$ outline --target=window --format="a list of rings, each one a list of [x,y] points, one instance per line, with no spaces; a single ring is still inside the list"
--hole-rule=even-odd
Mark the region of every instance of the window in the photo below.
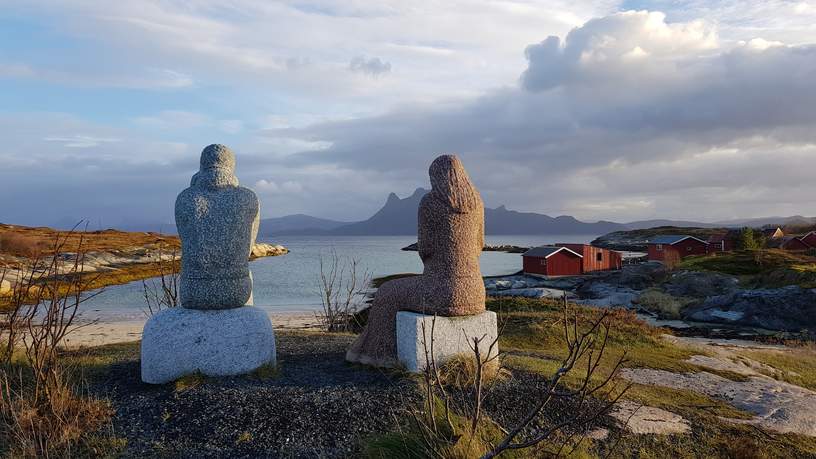
[[[656,248],[658,251],[662,251],[663,249],[662,244],[658,244],[657,243]]]
[[[598,252],[596,255],[596,261],[601,262],[603,261],[603,254],[602,252]]]
[[[546,259],[541,259],[540,261],[540,265],[542,266],[546,266]]]
[[[687,246],[687,251],[690,252],[692,251],[692,247],[690,245],[688,248]]]

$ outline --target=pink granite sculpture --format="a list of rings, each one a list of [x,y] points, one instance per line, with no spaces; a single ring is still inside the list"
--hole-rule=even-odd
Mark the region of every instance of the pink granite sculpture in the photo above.
[[[348,361],[384,367],[391,367],[397,364],[396,335],[396,315],[399,310],[442,316],[461,316],[477,314],[485,311],[485,291],[478,260],[484,244],[484,208],[480,195],[471,182],[460,160],[454,155],[444,155],[435,159],[429,169],[432,190],[422,198],[418,213],[418,251],[424,265],[423,275],[386,282],[378,290],[370,310],[367,325],[348,351],[346,357]]]

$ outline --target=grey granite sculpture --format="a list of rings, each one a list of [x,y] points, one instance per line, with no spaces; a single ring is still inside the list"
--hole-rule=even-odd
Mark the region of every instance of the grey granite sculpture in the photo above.
[[[210,145],[202,152],[199,171],[192,179],[191,186],[180,193],[175,204],[176,225],[181,239],[183,256],[179,292],[182,307],[190,309],[228,309],[244,306],[251,297],[252,285],[248,263],[249,255],[257,234],[259,219],[259,202],[254,192],[238,185],[238,181],[234,174],[235,160],[233,153],[224,145]]]
[[[200,170],[193,177],[189,187],[180,193],[176,201],[176,222],[182,245],[182,262],[179,290],[181,308],[171,308],[152,316],[145,325],[141,347],[142,381],[150,383],[164,383],[196,371],[211,376],[222,376],[247,372],[267,364],[275,364],[275,342],[274,333],[268,314],[252,305],[252,279],[248,263],[249,255],[257,234],[259,221],[259,203],[254,191],[240,187],[234,173],[235,155],[224,145],[209,145],[201,153]]]

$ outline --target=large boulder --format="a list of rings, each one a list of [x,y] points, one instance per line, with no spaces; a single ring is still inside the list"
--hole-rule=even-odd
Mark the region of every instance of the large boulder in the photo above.
[[[666,292],[675,296],[702,298],[733,293],[738,289],[738,279],[732,276],[711,272],[682,271],[672,275],[668,282],[663,286]]]
[[[706,322],[716,322],[794,332],[808,330],[812,333],[816,332],[816,289],[807,289],[796,286],[790,286],[782,288],[768,289],[740,290],[727,294],[710,297],[698,305],[690,305],[683,312],[685,319]]]

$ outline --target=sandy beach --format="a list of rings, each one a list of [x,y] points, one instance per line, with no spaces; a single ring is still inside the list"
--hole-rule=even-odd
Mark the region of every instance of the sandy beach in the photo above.
[[[101,319],[85,324],[81,324],[67,335],[65,341],[66,347],[72,348],[96,346],[140,340],[143,328],[147,318],[142,319],[126,320],[111,320]],[[275,330],[304,330],[317,329],[319,325],[314,312],[283,312],[268,314]]]

